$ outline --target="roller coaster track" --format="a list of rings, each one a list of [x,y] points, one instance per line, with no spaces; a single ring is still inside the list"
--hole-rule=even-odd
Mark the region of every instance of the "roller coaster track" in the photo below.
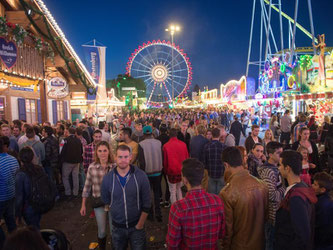
[[[301,25],[300,24],[296,22],[296,27],[298,28],[304,33],[312,40],[312,34]],[[285,13],[281,11],[281,15],[288,20],[293,24],[294,24],[294,19],[289,16]],[[278,8],[272,4],[272,9],[273,9],[279,13],[280,12]],[[270,4],[270,1],[269,0],[265,0],[263,1],[267,4]],[[318,43],[318,42],[317,38],[314,38],[315,42]],[[312,49],[313,51],[313,48]]]
[[[313,47],[297,47],[294,51],[294,52],[301,53],[313,53]],[[283,55],[284,54],[287,52],[290,52],[290,49],[285,49],[282,51],[278,51],[275,55],[281,55],[283,51]],[[328,52],[333,51],[333,47],[325,47],[325,52]]]

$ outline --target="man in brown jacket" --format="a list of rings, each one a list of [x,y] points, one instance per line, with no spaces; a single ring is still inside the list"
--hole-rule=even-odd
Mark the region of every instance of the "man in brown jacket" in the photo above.
[[[222,243],[223,249],[229,250],[245,250],[264,249],[265,244],[264,231],[264,225],[268,214],[268,190],[266,185],[261,181],[250,175],[248,171],[243,168],[242,163],[242,159],[240,151],[235,147],[227,147],[222,154],[222,161],[224,162],[225,170],[225,187],[221,190],[220,195],[225,204],[226,222],[226,235]]]

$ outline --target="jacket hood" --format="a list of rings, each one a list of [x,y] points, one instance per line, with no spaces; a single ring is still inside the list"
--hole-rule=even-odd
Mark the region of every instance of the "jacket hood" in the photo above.
[[[301,196],[304,200],[306,199],[310,201],[310,203],[315,204],[317,201],[318,200],[314,190],[310,187],[295,187],[294,186],[293,191],[290,196],[290,197],[297,196]]]

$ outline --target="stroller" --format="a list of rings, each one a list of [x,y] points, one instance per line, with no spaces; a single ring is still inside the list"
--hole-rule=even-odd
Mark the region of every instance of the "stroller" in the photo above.
[[[62,231],[54,229],[41,229],[40,232],[45,242],[47,243],[51,250],[72,250],[71,244],[70,243],[66,237],[66,236]]]

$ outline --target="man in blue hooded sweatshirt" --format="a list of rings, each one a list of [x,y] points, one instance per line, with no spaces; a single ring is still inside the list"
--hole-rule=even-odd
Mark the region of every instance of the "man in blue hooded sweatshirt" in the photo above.
[[[110,205],[110,212],[112,216],[112,222],[113,226],[112,235],[112,242],[115,249],[127,249],[128,243],[130,243],[131,249],[145,249],[146,245],[146,237],[144,228],[144,224],[146,220],[151,207],[150,186],[148,178],[145,172],[130,164],[132,155],[129,147],[125,145],[121,145],[117,147],[116,156],[116,162],[117,166],[103,178],[101,190],[101,197],[104,203]]]

